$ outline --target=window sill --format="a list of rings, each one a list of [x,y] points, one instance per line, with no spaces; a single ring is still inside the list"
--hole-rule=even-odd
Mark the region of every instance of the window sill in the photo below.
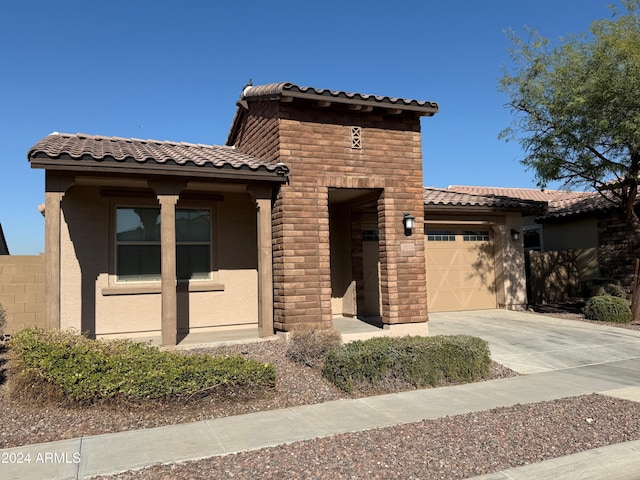
[[[101,292],[102,296],[129,295],[152,294],[161,294],[161,283],[145,284],[137,284],[133,282],[130,283],[122,283],[103,288]],[[177,292],[201,292],[224,291],[225,287],[223,284],[212,282],[196,282],[178,281]]]

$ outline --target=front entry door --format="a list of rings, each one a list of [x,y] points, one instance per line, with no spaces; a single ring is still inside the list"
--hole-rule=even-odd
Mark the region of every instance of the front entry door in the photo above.
[[[380,273],[379,248],[379,243],[377,238],[373,236],[369,238],[363,238],[363,272],[364,294],[364,311],[363,313],[365,317],[379,317],[381,312],[380,301],[381,297],[380,292],[379,271]]]

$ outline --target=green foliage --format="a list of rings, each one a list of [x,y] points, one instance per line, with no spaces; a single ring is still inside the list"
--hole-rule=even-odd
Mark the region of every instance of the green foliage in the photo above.
[[[632,319],[632,315],[628,301],[621,298],[608,295],[590,297],[583,311],[586,318],[594,320],[621,323],[629,323]]]
[[[605,278],[594,278],[585,281],[582,285],[582,289],[583,297],[588,298],[595,296],[599,296],[608,295],[628,299],[628,295],[627,293],[618,280]]]
[[[342,343],[341,337],[339,332],[333,328],[325,329],[320,329],[309,326],[300,326],[293,329],[290,333],[286,353],[289,358],[299,363],[315,368],[322,366],[329,351],[339,348]]]
[[[148,399],[165,399],[187,396],[231,392],[235,394],[248,394],[275,387],[275,368],[271,365],[235,356],[184,355],[174,352],[164,352],[147,344],[126,340],[108,341],[90,340],[74,332],[28,328],[12,336],[10,343],[15,370],[32,383],[56,387],[65,399],[86,403],[108,399],[122,399],[130,401],[138,401]]]
[[[505,69],[498,88],[509,97],[508,106],[514,114],[513,125],[499,134],[502,139],[518,139],[526,152],[522,163],[534,173],[539,186],[544,187],[548,182],[561,181],[569,188],[581,187],[607,193],[607,198],[624,212],[629,223],[640,232],[640,223],[632,208],[636,199],[640,160],[640,0],[622,0],[627,12],[623,15],[614,14],[612,18],[594,21],[588,34],[573,35],[558,41],[557,46],[552,47],[551,42],[535,31],[526,31],[526,41],[518,38],[514,32],[507,32],[514,45],[510,52],[513,63],[510,70]]]
[[[463,335],[456,336],[410,337],[393,338],[379,337],[347,344],[340,349],[329,351],[323,370],[323,375],[330,381],[343,390],[350,392],[362,385],[386,384],[390,381],[409,385],[418,388],[446,383],[456,383],[472,381],[489,376],[490,354],[487,343],[480,338]]]

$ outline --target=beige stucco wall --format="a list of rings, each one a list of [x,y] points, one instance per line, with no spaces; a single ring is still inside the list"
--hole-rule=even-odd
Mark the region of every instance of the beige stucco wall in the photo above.
[[[499,306],[514,309],[519,309],[524,308],[527,303],[525,262],[524,254],[522,228],[522,216],[518,213],[505,214],[505,221],[504,228],[500,228],[500,242],[496,239],[496,251],[500,243],[504,262],[501,273],[503,277],[502,287],[504,296],[504,305],[500,301],[500,296],[498,296]],[[513,240],[511,236],[511,229],[520,232],[519,240]],[[496,265],[496,277],[498,277],[499,271],[498,265]],[[497,287],[499,290],[501,283],[497,281]],[[499,258],[499,253],[496,253],[496,257]]]
[[[437,212],[427,212],[425,216],[427,223],[426,229],[436,229],[445,228],[441,225],[465,225],[471,230],[490,227],[493,233],[496,303],[499,308],[522,309],[527,305],[526,277],[522,229],[522,215],[518,213],[490,213],[484,214],[470,212],[466,213],[461,211]],[[516,230],[521,233],[519,240],[515,241],[511,238],[511,230]],[[438,287],[431,285],[427,274],[427,285],[428,295],[433,293],[433,289]],[[425,248],[429,249],[428,243],[425,235]]]
[[[98,336],[120,334],[126,334],[130,336],[160,334],[161,326],[161,296],[159,290],[160,282],[148,283],[127,282],[123,284],[116,281],[113,256],[115,235],[113,227],[115,205],[131,205],[142,201],[101,197],[97,187],[74,186],[67,191],[62,203],[61,256],[61,328],[73,328],[94,333]],[[214,271],[213,278],[206,282],[209,291],[178,291],[178,329],[210,329],[232,325],[257,325],[257,264],[255,204],[248,194],[226,192],[222,200],[197,204],[203,207],[212,207],[214,213],[213,254]],[[145,287],[145,293],[131,293],[130,287]],[[203,283],[191,281],[192,285],[197,286]]]
[[[30,256],[8,255],[0,255],[0,303],[5,309],[7,323],[3,333],[12,334],[24,328],[32,326],[45,326],[44,301],[45,284],[44,263],[44,254]]]

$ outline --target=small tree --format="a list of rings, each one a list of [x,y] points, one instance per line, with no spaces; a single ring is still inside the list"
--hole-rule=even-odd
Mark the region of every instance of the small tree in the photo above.
[[[526,152],[522,163],[534,172],[539,187],[543,188],[551,181],[562,181],[566,187],[596,191],[621,212],[640,241],[640,221],[634,208],[638,192],[640,163],[640,0],[622,0],[627,12],[620,17],[612,6],[613,18],[594,21],[588,34],[573,35],[559,41],[559,46],[551,48],[549,40],[530,29],[526,41],[519,38],[511,31],[507,34],[514,44],[510,52],[514,68],[505,71],[499,82],[499,89],[510,97],[507,106],[514,114],[513,125],[500,133],[501,139],[518,139]]]

